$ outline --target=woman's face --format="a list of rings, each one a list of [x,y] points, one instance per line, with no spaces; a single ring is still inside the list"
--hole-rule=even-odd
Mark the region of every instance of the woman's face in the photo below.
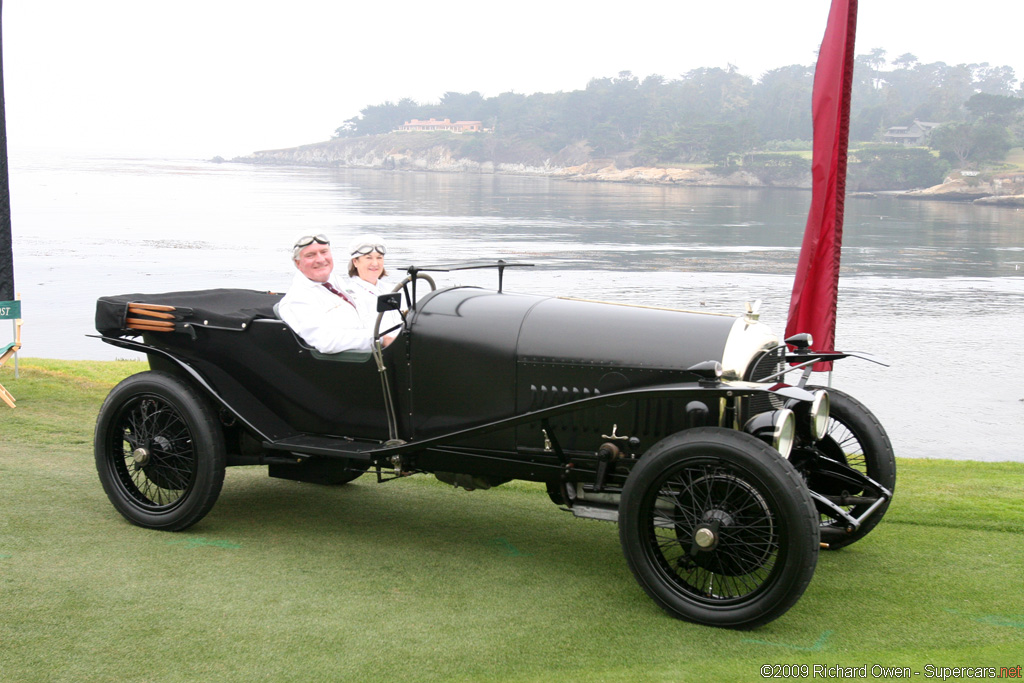
[[[370,253],[354,257],[352,261],[359,277],[364,280],[372,284],[376,284],[384,267],[384,257],[376,251],[371,251]]]

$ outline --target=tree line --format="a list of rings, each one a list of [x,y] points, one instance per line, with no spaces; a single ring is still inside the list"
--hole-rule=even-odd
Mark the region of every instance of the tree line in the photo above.
[[[614,77],[594,78],[580,91],[525,94],[510,92],[486,98],[478,92],[446,92],[437,103],[421,104],[409,99],[368,106],[336,130],[338,138],[389,133],[411,119],[481,120],[490,133],[452,141],[461,155],[481,161],[572,165],[598,158],[611,158],[621,165],[704,164],[723,174],[741,167],[776,178],[805,170],[808,162],[790,152],[810,149],[814,65],[791,65],[768,71],[756,81],[730,66],[726,68],[698,68],[672,80],[656,74],[642,79],[625,70]],[[1024,94],[1011,67],[970,64],[923,63],[909,53],[889,60],[884,49],[856,56],[851,104],[851,171],[888,174],[884,183],[933,184],[951,166],[975,166],[1002,159],[1010,148],[1024,143]],[[916,120],[941,124],[928,139],[932,150],[878,144],[891,126],[910,126]]]

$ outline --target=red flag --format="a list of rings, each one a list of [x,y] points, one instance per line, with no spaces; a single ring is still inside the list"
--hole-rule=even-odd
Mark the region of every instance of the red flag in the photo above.
[[[850,111],[857,9],[857,0],[833,0],[815,71],[812,101],[813,135],[812,198],[792,294],[785,336],[806,332],[812,333],[815,350],[834,350],[838,282],[840,265]],[[815,371],[831,370],[831,362],[814,364]]]

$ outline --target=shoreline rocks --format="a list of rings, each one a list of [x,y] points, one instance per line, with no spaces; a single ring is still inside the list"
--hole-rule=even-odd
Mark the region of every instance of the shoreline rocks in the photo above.
[[[454,155],[451,146],[443,140],[415,138],[406,133],[392,133],[378,136],[336,139],[289,148],[259,151],[247,156],[233,158],[231,162],[264,165],[289,165],[400,171],[425,171],[446,173],[499,174],[550,177],[575,182],[597,182],[704,187],[777,188],[811,190],[810,174],[782,185],[766,184],[749,172],[738,171],[724,177],[702,169],[646,166],[619,169],[613,160],[594,160],[575,165],[559,165],[548,159],[534,163],[483,162]],[[948,176],[942,184],[920,190],[880,192],[903,199],[972,202],[987,205],[1024,206],[1024,174],[1007,174],[983,181],[973,176]],[[862,196],[872,194],[861,192],[847,196]],[[225,161],[219,157],[214,160],[219,163]]]
[[[996,195],[975,199],[973,203],[981,205],[1004,206],[1024,207],[1024,194],[1016,195]]]
[[[1005,174],[995,176],[985,180],[979,180],[976,175],[951,176],[946,178],[942,184],[920,190],[905,191],[896,195],[902,199],[911,199],[941,201],[962,201],[988,205],[1000,205],[1017,206],[1024,205],[1024,174]]]
[[[289,165],[398,171],[424,171],[446,173],[500,174],[549,177],[575,182],[590,182],[707,187],[738,187],[747,188],[770,187],[749,172],[739,171],[726,176],[717,175],[701,169],[645,166],[620,169],[613,160],[606,159],[589,161],[578,165],[559,165],[547,160],[538,164],[498,162],[481,162],[453,155],[451,149],[441,143],[410,150],[402,144],[407,140],[392,134],[371,138],[337,139],[290,148],[258,151],[246,156],[232,158],[231,162],[261,165]],[[810,190],[810,174],[805,178],[783,185],[770,186]],[[212,160],[220,163],[225,161],[219,157]]]

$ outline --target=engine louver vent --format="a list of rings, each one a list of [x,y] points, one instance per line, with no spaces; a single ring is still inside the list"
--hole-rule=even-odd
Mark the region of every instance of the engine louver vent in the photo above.
[[[531,385],[531,411],[589,397],[599,395],[600,391],[596,389],[549,385]]]

